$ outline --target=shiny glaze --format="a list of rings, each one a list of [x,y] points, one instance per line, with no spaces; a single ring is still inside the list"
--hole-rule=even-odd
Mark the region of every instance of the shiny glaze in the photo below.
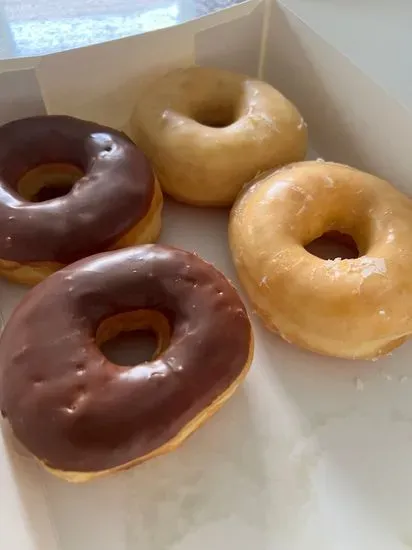
[[[32,453],[53,468],[68,471],[100,471],[120,465],[145,455],[169,441],[189,422],[205,409],[238,378],[248,361],[252,336],[246,311],[236,291],[221,273],[195,255],[178,249],[156,245],[146,245],[98,255],[78,262],[55,273],[29,292],[14,312],[0,340],[0,404],[4,415],[8,417],[15,434]],[[166,316],[172,327],[171,342],[166,351],[153,361],[130,367],[121,367],[111,363],[101,352],[95,342],[96,330],[102,321],[118,313],[141,309],[157,310]]]
[[[106,249],[117,241],[147,214],[154,194],[154,180],[152,171],[146,158],[124,134],[110,128],[70,117],[57,115],[34,117],[15,121],[0,127],[0,258],[19,262],[52,261],[67,263]],[[16,191],[18,182],[27,172],[39,166],[53,163],[61,163],[73,165],[81,169],[85,174],[66,196],[54,198],[50,193],[51,200],[35,203],[24,200]]]

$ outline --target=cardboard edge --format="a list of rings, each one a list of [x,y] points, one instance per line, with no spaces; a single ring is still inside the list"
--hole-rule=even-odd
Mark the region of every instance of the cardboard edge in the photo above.
[[[276,0],[272,0],[271,20],[264,53],[265,57],[263,72],[263,77],[293,101],[301,111],[308,124],[312,143],[316,149],[322,151],[326,158],[349,164],[377,175],[391,182],[406,193],[411,193],[412,187],[409,183],[409,144],[412,139],[412,127],[410,123],[410,113],[393,97],[347,57],[316,32],[290,9]],[[280,44],[289,43],[289,56],[283,55]]]

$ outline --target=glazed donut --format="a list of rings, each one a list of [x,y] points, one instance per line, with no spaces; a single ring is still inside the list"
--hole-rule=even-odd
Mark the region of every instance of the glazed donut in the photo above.
[[[144,245],[118,251],[99,254],[66,267],[51,276],[27,293],[7,324],[0,341],[0,408],[18,440],[51,472],[69,481],[80,482],[129,467],[174,449],[225,403],[247,373],[253,355],[253,336],[246,311],[236,291],[221,273],[194,254],[161,245]],[[121,367],[110,362],[99,349],[100,345],[120,332],[151,328],[158,336],[158,349],[153,360],[135,366]]]
[[[66,116],[39,116],[15,121],[0,127],[0,274],[14,281],[33,285],[66,264],[99,251],[155,241],[160,231],[162,203],[162,195],[148,161],[126,135],[107,127]]]
[[[251,180],[259,172],[305,158],[307,147],[307,129],[302,117],[293,105],[269,84],[238,74],[218,69],[199,67],[192,67],[172,71],[148,86],[141,95],[131,120],[131,136],[149,157],[163,190],[179,201],[200,206],[222,206],[231,205],[243,185]]]
[[[239,198],[231,213],[229,235],[232,254],[240,279],[256,310],[269,329],[276,331],[286,340],[318,353],[350,359],[373,359],[385,354],[402,343],[412,332],[412,201],[385,181],[344,165],[314,161],[298,163],[262,177],[251,185]],[[326,260],[311,255],[304,247],[328,231],[338,231],[354,238],[359,252],[358,258]]]

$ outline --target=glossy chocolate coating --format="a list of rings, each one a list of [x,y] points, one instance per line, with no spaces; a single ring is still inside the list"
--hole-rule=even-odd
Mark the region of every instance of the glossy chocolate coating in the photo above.
[[[146,158],[124,134],[113,129],[67,116],[40,116],[15,121],[0,127],[0,258],[24,263],[38,261],[57,261],[65,264],[106,249],[117,241],[147,214],[154,195],[154,180],[152,170]],[[29,171],[39,166],[53,163],[68,164],[78,167],[85,175],[73,187],[67,195],[55,198],[50,194],[51,200],[34,203],[23,199],[16,191],[19,180]]]
[[[146,245],[100,254],[71,265],[54,274],[29,292],[14,312],[0,339],[0,405],[18,439],[37,457],[53,468],[68,471],[100,471],[120,465],[145,455],[169,441],[191,420],[204,410],[238,378],[248,361],[252,337],[250,324],[244,307],[236,291],[221,273],[195,255],[174,248],[155,245]],[[117,313],[150,308],[162,312],[168,319],[172,328],[171,342],[167,350],[155,360],[132,367],[121,367],[113,364],[102,354],[95,341],[96,329],[103,320]]]

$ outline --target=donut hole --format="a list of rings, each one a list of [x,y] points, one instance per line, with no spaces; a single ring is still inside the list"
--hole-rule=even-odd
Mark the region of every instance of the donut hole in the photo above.
[[[212,128],[224,128],[230,126],[238,120],[239,116],[239,107],[241,99],[241,91],[239,90],[237,94],[230,98],[224,97],[212,98],[198,106],[194,110],[192,114],[192,118],[201,125]]]
[[[154,357],[157,347],[157,336],[153,331],[134,330],[120,333],[113,338],[103,343],[100,348],[105,357],[110,361],[120,366],[130,366],[135,365],[149,361]]]
[[[358,246],[356,242],[351,235],[337,231],[327,231],[319,237],[315,239],[305,246],[306,251],[319,258],[326,260],[333,260],[337,258],[344,259],[349,259],[358,258],[360,254]]]
[[[39,166],[27,172],[19,181],[17,185],[17,190],[21,197],[28,201],[37,203],[61,197],[67,195],[72,189],[76,182],[84,176],[84,172],[76,166],[68,164],[56,164],[58,163]]]
[[[193,117],[195,121],[204,126],[215,128],[224,128],[229,126],[233,124],[237,120],[237,116],[236,109],[232,106],[211,106],[207,109],[203,109],[200,111]]]
[[[96,334],[96,342],[102,353],[110,362],[123,367],[132,367],[153,360],[168,347],[170,339],[170,328],[169,323],[165,316],[158,312],[149,310],[141,310],[134,312],[122,313],[104,320],[99,327]]]

